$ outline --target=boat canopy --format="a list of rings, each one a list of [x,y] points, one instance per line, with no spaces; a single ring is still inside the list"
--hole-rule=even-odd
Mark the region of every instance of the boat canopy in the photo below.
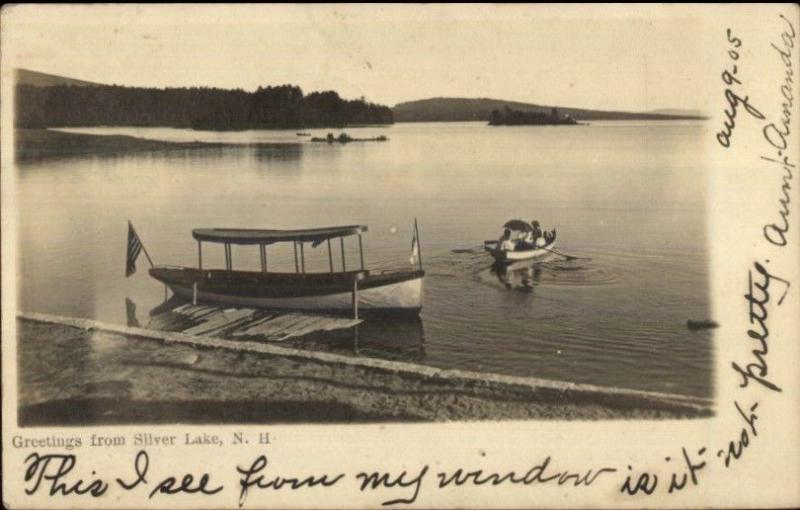
[[[192,234],[197,241],[241,245],[265,245],[282,242],[311,242],[315,247],[325,241],[335,238],[340,238],[353,235],[359,235],[368,230],[367,226],[356,225],[321,228],[290,230],[262,229],[233,229],[225,228],[193,229]]]
[[[503,228],[509,229],[513,231],[530,232],[533,230],[532,225],[523,220],[518,219],[514,219],[504,223]]]

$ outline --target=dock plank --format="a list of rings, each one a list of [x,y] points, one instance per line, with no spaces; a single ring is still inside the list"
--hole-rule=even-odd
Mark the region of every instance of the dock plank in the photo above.
[[[209,314],[208,319],[195,326],[184,331],[184,333],[198,335],[207,334],[215,330],[224,328],[232,323],[252,314],[252,310],[243,309],[243,310],[226,313],[226,311],[217,311],[211,314]]]
[[[289,326],[299,320],[297,316],[293,313],[288,313],[279,315],[271,320],[264,322],[257,328],[257,332],[262,335],[267,335],[281,330]]]
[[[248,336],[250,332],[256,330],[260,325],[276,316],[275,314],[258,314],[262,316],[260,316],[251,321],[247,324],[235,331],[231,332],[231,335],[235,337],[244,336]]]
[[[304,323],[308,322],[309,317],[301,314],[292,314],[289,318],[289,320],[279,325],[275,324],[272,324],[273,327],[267,329],[265,332],[269,339],[275,341],[281,341],[287,338],[286,334],[299,329]]]
[[[270,342],[280,342],[292,338],[300,337],[317,332],[352,328],[359,324],[361,320],[331,315],[292,311],[284,312],[205,305],[183,304],[171,310],[153,316],[148,328],[169,331],[180,331],[186,335],[243,339],[255,339]]]

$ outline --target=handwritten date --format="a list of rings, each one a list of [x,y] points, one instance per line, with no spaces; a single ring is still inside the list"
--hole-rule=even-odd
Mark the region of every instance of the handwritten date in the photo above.
[[[739,49],[742,45],[742,40],[734,35],[730,28],[726,33],[730,47],[728,54],[730,61],[730,67],[722,72],[721,77],[726,86],[724,96],[727,103],[724,113],[726,119],[723,123],[723,129],[717,133],[716,138],[719,144],[726,148],[730,147],[732,135],[736,125],[735,121],[739,106],[743,107],[746,112],[757,119],[764,120],[765,116],[751,103],[748,95],[741,96],[737,90],[744,85],[738,76],[739,70],[738,62],[740,57]]]

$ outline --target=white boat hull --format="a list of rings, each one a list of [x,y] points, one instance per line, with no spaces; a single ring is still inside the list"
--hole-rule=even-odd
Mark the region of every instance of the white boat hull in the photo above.
[[[203,290],[201,285],[195,297],[192,285],[173,284],[168,285],[175,294],[183,298],[200,302],[210,302],[249,307],[294,310],[353,310],[353,293],[348,291],[322,295],[295,297],[257,297],[221,294]],[[422,277],[358,291],[358,308],[366,310],[381,310],[418,311],[422,306]]]
[[[515,251],[498,250],[491,244],[485,244],[485,248],[498,262],[510,262],[533,259],[542,257],[551,253],[554,244],[554,242],[550,244],[536,249]]]

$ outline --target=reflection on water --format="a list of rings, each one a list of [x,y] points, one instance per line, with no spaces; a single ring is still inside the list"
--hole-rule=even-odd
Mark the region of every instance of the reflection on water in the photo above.
[[[354,353],[356,356],[375,357],[392,360],[415,362],[422,362],[425,358],[425,340],[423,322],[418,316],[405,314],[398,316],[367,316],[364,321],[354,329],[355,337]]]
[[[257,160],[263,163],[278,162],[298,162],[302,158],[304,149],[303,145],[297,144],[263,144],[255,146],[252,153]]]
[[[312,334],[285,342],[285,345],[296,348],[328,352],[339,354],[417,363],[425,361],[425,340],[422,320],[416,316],[402,314],[390,316],[365,316],[363,322],[352,329]]]
[[[302,349],[331,352],[345,355],[374,357],[392,360],[415,362],[423,361],[425,356],[423,326],[420,317],[408,314],[374,313],[363,317],[363,322],[352,328],[321,332],[312,332],[285,340],[272,342],[278,345]],[[149,311],[149,320],[143,327],[167,331],[182,331],[197,325],[197,322],[174,312],[190,302],[174,295]],[[131,298],[125,298],[125,309],[128,327],[142,327],[136,315],[137,306]],[[233,329],[243,330],[249,324],[239,321],[230,329],[214,332],[213,336],[230,339],[236,343],[236,335],[231,333]],[[268,337],[250,336],[246,341],[257,341],[270,342]],[[235,307],[220,307],[229,312]],[[282,312],[276,311],[279,316]]]
[[[176,295],[170,295],[169,291],[166,285],[164,285],[164,301],[159,304],[150,310],[149,313],[150,318],[169,312],[182,305],[183,305],[189,302]],[[126,298],[126,302],[131,300]]]
[[[131,153],[105,156],[83,155],[17,165],[16,193],[19,218],[19,303],[23,310],[147,326],[146,313],[165,301],[164,287],[148,276],[144,266],[130,278],[123,277],[128,219],[132,221],[155,263],[196,266],[198,252],[190,230],[203,227],[298,228],[343,224],[368,224],[363,253],[368,268],[407,267],[413,218],[419,222],[426,275],[422,316],[412,321],[368,321],[359,326],[357,347],[351,330],[332,332],[327,338],[290,340],[305,348],[414,360],[435,366],[706,396],[711,394],[713,343],[711,330],[688,331],[686,321],[710,319],[705,220],[706,180],[700,157],[708,130],[703,123],[598,122],[588,126],[493,128],[480,123],[399,124],[389,127],[347,129],[351,136],[365,138],[385,134],[391,141],[379,144],[315,144],[299,141],[294,131],[206,132],[168,129],[100,128],[89,131],[168,140],[237,143],[237,147]],[[481,242],[495,235],[507,219],[535,218],[559,231],[558,250],[574,258],[554,257],[497,271]],[[259,268],[258,250],[233,250],[237,269]],[[292,249],[270,251],[270,268],[293,270]],[[328,271],[328,260],[323,248],[306,252],[309,271]],[[203,251],[207,267],[224,267],[223,249]],[[355,243],[346,260],[358,260]],[[122,306],[127,296],[136,307]]]
[[[24,178],[32,172],[40,171],[63,165],[67,165],[77,159],[84,163],[89,162],[100,165],[112,165],[123,164],[133,156],[143,162],[167,160],[182,163],[188,159],[205,160],[234,156],[258,161],[267,164],[271,162],[296,163],[302,158],[306,146],[301,144],[261,143],[251,145],[235,144],[224,146],[211,146],[190,149],[178,148],[163,148],[151,150],[137,149],[128,151],[114,148],[92,152],[84,147],[65,148],[56,152],[41,151],[25,153],[24,157],[15,161],[18,166],[26,170],[25,174],[20,174],[19,178]],[[300,164],[294,164],[294,168],[301,168]],[[218,169],[223,172],[227,169]]]
[[[126,297],[125,301],[126,317],[126,323],[128,327],[142,328],[138,320],[136,314],[136,305],[131,299]]]
[[[526,260],[510,263],[494,262],[487,272],[497,277],[497,281],[507,289],[524,292],[532,292],[537,285],[557,286],[577,286],[581,287],[614,285],[620,281],[621,273],[611,265],[602,265],[595,262],[589,257],[579,257],[562,254],[553,254],[533,260]],[[488,284],[492,283],[486,276],[486,271],[479,271],[478,279]]]
[[[529,261],[524,264],[508,264],[497,262],[492,266],[491,271],[496,274],[499,281],[508,289],[523,292],[533,292],[533,288],[539,283],[542,273],[540,262],[532,263]]]

